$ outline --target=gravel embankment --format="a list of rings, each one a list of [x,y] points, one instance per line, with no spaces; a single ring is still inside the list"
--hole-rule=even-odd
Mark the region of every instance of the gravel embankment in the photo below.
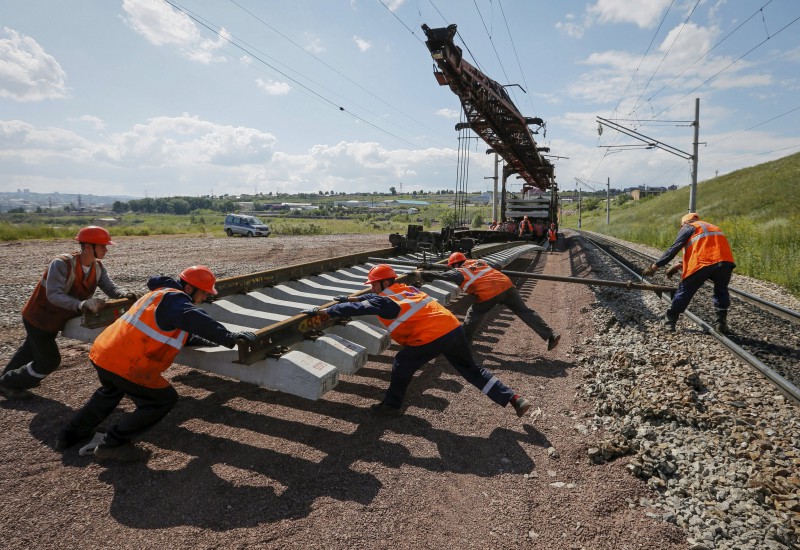
[[[584,349],[595,351],[581,358],[586,371],[586,395],[595,402],[595,413],[586,427],[605,431],[600,445],[588,451],[598,462],[631,454],[627,469],[658,491],[659,498],[649,503],[659,510],[654,514],[687,530],[691,548],[796,548],[800,539],[800,407],[786,398],[755,370],[737,361],[724,348],[684,319],[675,335],[662,331],[657,322],[667,306],[652,294],[636,294],[603,289],[597,291],[598,303],[591,313],[599,334],[583,343]],[[737,276],[735,286],[763,297],[769,288],[771,301],[797,308],[795,299],[776,286]],[[593,257],[594,276],[605,279],[622,276],[606,261]]]

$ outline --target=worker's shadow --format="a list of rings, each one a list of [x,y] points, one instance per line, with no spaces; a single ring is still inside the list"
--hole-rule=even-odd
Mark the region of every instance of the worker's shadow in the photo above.
[[[525,447],[549,447],[551,442],[533,427],[525,426],[525,431],[497,427],[486,438],[448,432],[409,412],[400,418],[384,419],[371,417],[365,409],[331,399],[312,401],[193,371],[175,378],[177,390],[183,395],[173,410],[141,440],[149,448],[156,448],[148,463],[108,464],[98,478],[114,488],[110,514],[123,525],[138,528],[162,528],[183,525],[222,531],[304,517],[311,513],[316,499],[325,497],[367,505],[376,497],[383,484],[362,465],[372,462],[395,468],[407,465],[432,471],[490,477],[504,473],[528,473],[535,467]],[[50,399],[28,406],[36,413],[31,423],[31,434],[52,447],[55,436],[74,411]],[[422,369],[407,395],[408,402],[419,403],[448,400],[423,393],[438,384],[440,369]],[[438,451],[432,456],[414,456],[404,445],[382,439],[386,431],[427,439]],[[87,467],[94,459],[77,455],[78,446],[65,451],[62,461],[66,467]],[[294,419],[293,411],[311,411],[322,420],[314,425]],[[183,385],[200,390],[201,397],[189,397]],[[281,440],[282,453],[271,442]],[[114,422],[119,413],[115,413],[104,425]]]

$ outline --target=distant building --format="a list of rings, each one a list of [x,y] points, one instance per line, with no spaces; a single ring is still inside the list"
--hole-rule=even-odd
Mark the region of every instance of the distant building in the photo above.
[[[640,187],[631,189],[630,193],[633,200],[637,201],[647,197],[659,195],[665,193],[668,189],[665,187]]]
[[[430,204],[425,201],[414,200],[394,199],[388,199],[383,201],[386,205],[393,206],[427,206]]]

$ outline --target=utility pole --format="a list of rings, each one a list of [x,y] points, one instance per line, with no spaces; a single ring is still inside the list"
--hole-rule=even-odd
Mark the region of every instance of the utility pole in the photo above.
[[[607,199],[606,220],[606,225],[610,225],[610,177],[608,177],[607,180]]]
[[[494,161],[494,177],[484,177],[484,179],[493,179],[492,209],[492,220],[499,223],[498,214],[498,182],[499,178],[498,173],[498,168],[500,161],[499,155],[492,149],[487,149],[486,154],[494,153],[495,156]]]
[[[696,196],[697,188],[698,168],[699,122],[699,111],[700,99],[696,97],[696,110],[694,123],[694,137],[692,163],[692,182],[690,192],[690,197],[689,212],[696,212]]]
[[[578,186],[578,210],[579,216],[578,225],[578,229],[581,229],[582,225],[582,194],[581,189],[579,184]]]

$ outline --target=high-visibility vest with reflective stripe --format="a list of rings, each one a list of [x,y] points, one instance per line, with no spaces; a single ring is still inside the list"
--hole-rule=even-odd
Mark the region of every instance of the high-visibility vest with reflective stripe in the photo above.
[[[548,240],[552,242],[557,241],[557,231],[553,229],[548,229]]]
[[[164,388],[170,385],[161,374],[170,366],[188,339],[188,332],[179,329],[164,331],[158,327],[155,317],[156,309],[165,295],[183,291],[169,288],[162,288],[151,292],[142,297],[124,314],[98,336],[91,349],[89,357],[98,366],[137,384],[150,388]]]
[[[700,221],[690,222],[695,229],[693,234],[683,249],[682,280],[704,267],[722,262],[734,263],[734,259],[727,239],[719,227],[709,223]]]
[[[22,311],[23,318],[34,327],[46,332],[57,332],[63,329],[67,321],[81,314],[76,310],[68,310],[54,304],[47,299],[47,276],[49,269],[49,264],[24,307]],[[88,273],[85,276],[79,259],[80,253],[60,255],[57,259],[65,262],[68,267],[68,273],[65,282],[65,293],[81,301],[92,297],[98,285],[101,272],[101,264],[98,259],[93,262]]]
[[[400,314],[394,319],[378,318],[387,328],[393,338],[398,344],[410,346],[420,346],[431,342],[455,329],[460,326],[458,319],[449,311],[425,293],[415,288],[399,283],[397,283],[381,291],[380,295],[390,298],[400,306]]]
[[[504,274],[488,265],[486,262],[479,260],[468,260],[458,269],[464,278],[460,286],[463,291],[476,296],[476,302],[482,302],[490,299],[514,286],[513,282]]]

